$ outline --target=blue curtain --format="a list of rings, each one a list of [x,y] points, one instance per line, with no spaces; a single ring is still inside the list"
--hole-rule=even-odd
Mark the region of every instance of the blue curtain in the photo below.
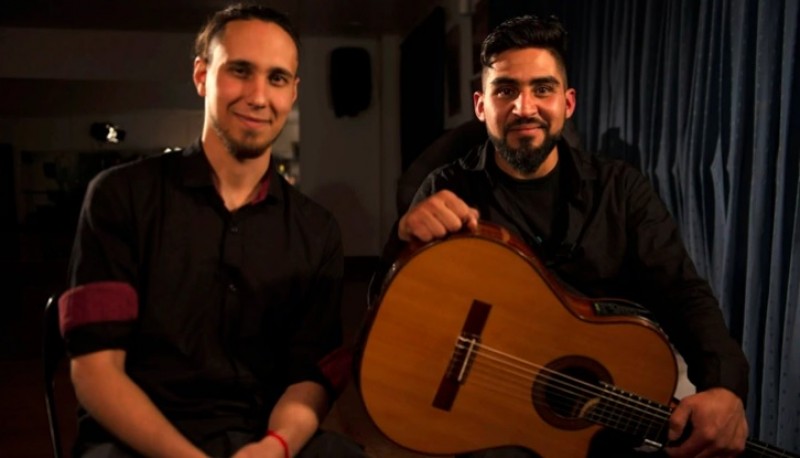
[[[719,299],[731,332],[741,343],[751,365],[750,390],[747,405],[751,435],[794,452],[800,451],[800,185],[800,43],[797,28],[800,17],[799,0],[573,0],[562,3],[562,15],[570,34],[570,84],[578,90],[575,121],[587,149],[626,159],[640,167],[653,183],[679,223],[686,244],[700,272],[709,280]]]

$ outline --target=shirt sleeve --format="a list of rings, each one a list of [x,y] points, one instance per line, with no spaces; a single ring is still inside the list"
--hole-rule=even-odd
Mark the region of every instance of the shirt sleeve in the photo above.
[[[87,190],[81,210],[68,272],[69,288],[59,299],[60,325],[68,353],[73,356],[111,348],[125,348],[138,315],[138,299],[135,287],[136,283],[133,227],[125,183],[114,168],[101,173],[91,182]]]
[[[340,228],[332,217],[328,225],[326,238],[319,265],[306,297],[307,307],[300,326],[294,336],[290,346],[288,384],[304,381],[314,381],[324,386],[330,398],[335,400],[350,374],[350,351],[342,348],[341,303],[341,295],[344,265]]]
[[[676,224],[665,206],[645,177],[637,171],[629,170],[625,179],[628,210],[627,229],[632,248],[635,276],[648,306],[652,310],[674,345],[687,362],[689,379],[700,391],[714,387],[723,387],[735,392],[744,402],[748,389],[748,364],[739,344],[732,338],[726,326],[718,303],[707,281],[699,276],[694,265],[683,244]]]

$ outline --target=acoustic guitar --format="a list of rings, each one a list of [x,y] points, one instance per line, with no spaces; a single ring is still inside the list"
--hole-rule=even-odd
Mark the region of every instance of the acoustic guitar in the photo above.
[[[676,360],[668,340],[656,325],[640,316],[604,315],[604,311],[626,305],[625,301],[588,299],[567,291],[523,243],[499,226],[481,222],[477,230],[453,234],[445,239],[413,248],[395,262],[384,283],[378,306],[373,309],[363,339],[357,380],[362,398],[373,423],[393,442],[420,453],[449,455],[508,445],[527,447],[544,457],[585,457],[596,433],[608,427],[639,439],[645,445],[656,449],[665,445],[677,378]],[[747,444],[748,457],[798,457],[754,439]]]

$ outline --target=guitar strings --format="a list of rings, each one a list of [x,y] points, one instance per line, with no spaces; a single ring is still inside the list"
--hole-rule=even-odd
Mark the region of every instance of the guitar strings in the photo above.
[[[530,391],[531,384],[519,385],[512,385],[526,394],[526,396],[514,396],[517,398],[524,398],[528,403],[532,399],[554,407],[560,411],[569,411],[568,407],[575,405],[575,401],[582,403],[599,397],[601,388],[597,386],[593,393],[586,390],[574,390],[572,385],[566,384],[557,378],[551,378],[557,383],[549,383],[548,386],[556,390],[544,392],[540,390],[534,391],[533,398],[527,396]],[[623,416],[619,410],[607,412],[607,404],[601,404],[585,418],[624,430],[624,424],[635,427],[635,433],[644,432],[650,434],[654,428],[660,432],[664,418],[657,418],[653,415],[640,415]],[[498,370],[529,380],[528,374],[521,374],[506,366],[492,364],[491,360],[486,364],[477,358],[470,373],[470,377],[476,375],[491,379],[492,374],[496,377]],[[653,420],[662,420],[654,424]],[[638,424],[630,424],[638,420]],[[643,428],[647,431],[639,431]]]
[[[534,392],[532,397],[530,387],[531,386],[521,385],[508,378],[502,378],[498,380],[496,377],[498,370],[502,371],[509,372],[507,368],[495,368],[490,364],[478,364],[471,369],[469,378],[470,384],[474,383],[479,386],[486,389],[523,402],[528,406],[533,400],[534,404],[541,402],[551,406],[556,405],[558,411],[566,411],[569,406],[573,404],[573,398],[560,392],[558,396],[553,396],[548,399],[540,392]],[[521,374],[512,374],[521,376],[525,377]],[[590,400],[587,396],[584,400]]]
[[[582,393],[587,401],[590,398],[598,398],[607,400],[631,409],[635,412],[640,414],[642,419],[649,416],[649,418],[664,421],[668,418],[669,411],[661,410],[665,408],[655,406],[634,398],[630,398],[622,394],[607,390],[601,387],[562,373],[517,358],[481,344],[477,344],[473,347],[479,355],[516,369],[523,371],[524,375],[515,374],[524,378],[531,377],[539,372],[544,380],[549,380],[560,384],[565,387],[579,391],[562,390],[568,395]],[[508,359],[517,361],[538,370],[531,370],[527,367],[519,365],[482,352],[481,350],[495,354]],[[464,349],[460,344],[458,348]]]
[[[639,414],[639,420],[651,420],[659,423],[654,425],[641,425],[646,428],[645,437],[649,435],[651,428],[655,427],[658,431],[656,436],[660,437],[668,419],[670,412],[666,406],[648,404],[639,400],[629,398],[622,394],[612,391],[610,392],[616,400],[609,396],[594,396],[603,392],[610,393],[605,388],[521,359],[481,344],[475,344],[472,349],[477,349],[476,357],[470,369],[470,375],[485,376],[480,379],[488,383],[475,383],[486,389],[508,397],[509,391],[498,386],[498,379],[489,376],[495,373],[494,368],[526,380],[538,372],[491,355],[492,353],[518,361],[534,368],[539,368],[543,379],[560,384],[562,394],[557,395],[564,401],[581,400],[588,401],[592,398],[600,397],[626,407],[632,407],[634,412]],[[768,444],[748,439],[747,450],[760,453],[760,456],[785,457],[793,456]],[[519,385],[510,379],[500,379],[503,384],[514,389],[524,388],[524,395],[512,390],[512,398],[528,403],[537,400],[547,401],[541,395],[533,397],[529,395],[530,383]],[[615,424],[614,415],[595,415],[598,420],[608,419]],[[646,407],[651,411],[634,406],[634,403]],[[459,345],[457,349],[466,350],[467,346]],[[570,385],[570,381],[578,383]],[[581,387],[576,385],[586,385]]]
[[[619,393],[605,389],[597,385],[592,384],[580,379],[547,368],[523,361],[488,347],[479,345],[480,348],[494,353],[507,358],[516,359],[526,364],[539,370],[543,379],[559,383],[564,387],[578,390],[578,392],[588,397],[594,397],[613,402],[624,407],[631,408],[636,412],[644,415],[648,414],[653,418],[664,419],[669,415],[663,409],[635,398],[631,398]],[[493,357],[498,362],[503,363],[524,371],[529,376],[535,375],[538,371],[532,371],[522,366],[516,366],[512,363]],[[576,394],[576,392],[565,390],[566,394]],[[485,353],[486,358],[493,358]]]
[[[612,391],[605,390],[599,386],[561,372],[556,371],[511,355],[477,342],[473,347],[478,355],[483,351],[488,353],[483,354],[488,358],[492,358],[489,353],[498,355],[493,357],[495,360],[524,371],[529,375],[535,375],[542,372],[545,376],[549,376],[554,380],[561,381],[565,383],[573,382],[575,388],[582,389],[590,394],[594,394],[599,389],[611,394],[614,398],[606,396],[605,399],[612,401],[616,400],[623,404],[630,404],[629,401],[633,401],[633,405],[637,405],[658,414],[670,413],[663,410],[667,407],[654,405],[639,399],[632,399],[627,397],[623,394]],[[470,346],[459,343],[456,348],[459,350],[467,350]],[[521,363],[522,365],[515,366],[513,362]],[[506,358],[512,362],[502,360],[501,358]],[[458,339],[463,342],[463,337]]]
[[[575,401],[581,402],[596,398],[602,388],[596,387],[596,393],[584,394],[590,390],[580,393],[575,390],[571,390],[572,386],[564,383],[552,383],[547,386],[556,388],[556,391],[545,393],[536,389],[531,397],[531,384],[516,384],[510,379],[501,379],[504,386],[512,388],[512,398],[524,401],[527,405],[531,400],[555,407],[557,411],[562,412],[572,410],[567,407],[575,405]],[[594,410],[591,415],[584,417],[594,422],[616,427],[617,429],[626,430],[622,422],[634,427],[634,434],[645,434],[648,438],[654,428],[660,433],[663,428],[665,418],[657,418],[652,415],[633,415],[627,418],[621,415],[614,415],[614,411],[603,413],[605,405],[601,404],[599,408]],[[509,373],[523,379],[532,380],[527,374],[515,372],[513,366],[492,364],[493,360],[485,361],[480,360],[486,355],[479,355],[470,371],[470,383],[477,382],[476,385],[485,386],[487,381],[491,385],[498,385],[496,377],[498,371]],[[631,421],[639,419],[639,423],[631,425]],[[562,382],[556,378],[552,378],[557,382]],[[661,420],[653,424],[652,420]],[[494,389],[504,395],[505,393]],[[640,420],[650,420],[645,422]]]

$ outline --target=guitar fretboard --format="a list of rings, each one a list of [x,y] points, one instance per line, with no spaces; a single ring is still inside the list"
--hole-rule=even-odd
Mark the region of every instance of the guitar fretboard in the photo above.
[[[642,439],[643,443],[657,447],[667,444],[668,424],[671,408],[624,391],[610,385],[603,384],[598,401],[584,417],[595,423],[635,436]],[[743,456],[751,458],[800,458],[800,455],[795,454],[757,440],[748,439],[745,452]]]
[[[603,384],[598,403],[587,413],[586,418],[596,423],[637,437],[656,447],[660,447],[667,443],[668,425],[668,419],[671,413],[669,408],[660,404],[624,391],[610,385]]]

